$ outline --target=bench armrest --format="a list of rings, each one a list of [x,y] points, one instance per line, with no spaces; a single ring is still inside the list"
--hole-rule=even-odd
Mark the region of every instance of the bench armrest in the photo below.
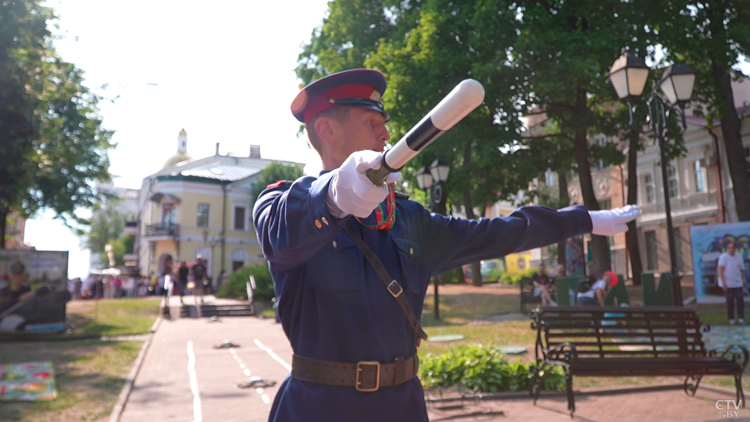
[[[550,348],[544,351],[544,361],[552,361],[550,360],[558,361],[562,361],[569,365],[573,360],[577,359],[577,349],[575,344],[569,342],[565,342]]]
[[[742,368],[744,372],[750,362],[750,353],[746,347],[742,345],[735,344],[730,346],[719,356],[722,358],[726,358],[733,361],[737,362]],[[711,351],[712,356],[716,354],[716,351]]]

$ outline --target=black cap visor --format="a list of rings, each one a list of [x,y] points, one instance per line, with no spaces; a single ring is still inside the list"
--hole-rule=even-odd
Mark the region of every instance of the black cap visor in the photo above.
[[[341,99],[330,99],[329,101],[334,104],[338,105],[349,106],[353,106],[373,110],[382,113],[384,117],[385,123],[389,122],[391,118],[389,114],[385,110],[383,104],[377,101],[361,98],[345,98]]]

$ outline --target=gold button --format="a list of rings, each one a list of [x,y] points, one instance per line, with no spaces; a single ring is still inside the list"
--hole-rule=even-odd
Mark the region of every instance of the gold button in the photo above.
[[[319,219],[318,221],[316,218],[315,223],[316,227],[320,229],[321,227],[322,229],[322,224]]]
[[[332,243],[333,247],[336,248],[337,246],[337,242],[334,240]]]
[[[329,224],[328,220],[324,217],[321,218],[322,222],[326,225],[330,225]]]
[[[413,256],[414,252],[413,247],[412,249],[411,247],[409,251],[411,256],[412,254]]]

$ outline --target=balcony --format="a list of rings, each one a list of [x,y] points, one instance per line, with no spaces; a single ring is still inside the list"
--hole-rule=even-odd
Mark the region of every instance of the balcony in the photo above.
[[[174,238],[179,236],[179,224],[163,223],[161,224],[152,224],[146,226],[145,237],[170,237]]]
[[[125,222],[124,230],[123,231],[125,235],[132,235],[134,236],[138,234],[138,222],[136,221],[129,221]]]

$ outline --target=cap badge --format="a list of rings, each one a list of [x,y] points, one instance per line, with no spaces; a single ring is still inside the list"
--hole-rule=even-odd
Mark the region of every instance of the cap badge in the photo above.
[[[372,94],[370,95],[370,99],[374,101],[380,102],[381,100],[381,95],[378,90],[373,90]]]

